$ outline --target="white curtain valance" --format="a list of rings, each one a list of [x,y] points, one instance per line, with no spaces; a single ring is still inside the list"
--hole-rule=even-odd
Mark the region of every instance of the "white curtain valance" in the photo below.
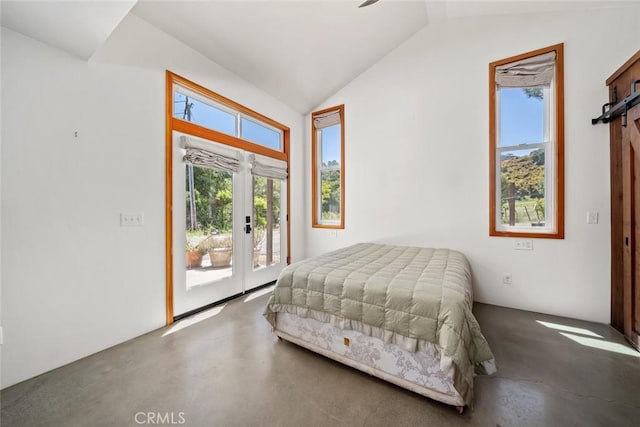
[[[335,125],[340,124],[341,122],[340,111],[338,110],[331,111],[316,115],[313,116],[313,121],[315,129],[321,129]]]
[[[283,161],[253,154],[249,154],[249,160],[251,167],[251,175],[274,179],[286,179],[288,175],[287,170],[287,163]]]
[[[238,172],[240,166],[240,162],[238,158],[227,150],[214,144],[201,142],[185,136],[180,136],[180,146],[185,149],[185,154],[182,161],[198,166],[211,167],[233,173]]]
[[[503,65],[497,66],[495,70],[495,80],[496,84],[502,87],[532,87],[549,85],[553,79],[556,55],[555,51],[528,58]]]

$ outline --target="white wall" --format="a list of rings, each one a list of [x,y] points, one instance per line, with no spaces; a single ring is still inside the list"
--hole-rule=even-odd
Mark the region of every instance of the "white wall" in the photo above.
[[[2,213],[1,202],[0,205],[0,329],[2,326],[2,280],[3,276],[2,263],[2,225]],[[0,345],[0,389],[2,382],[2,345]],[[2,174],[0,170],[0,202],[2,199]],[[0,165],[2,165],[2,155],[1,134],[0,137]],[[2,129],[2,115],[0,111],[0,129]],[[2,99],[2,85],[0,84],[0,99]],[[0,83],[2,78],[2,68],[0,65]],[[0,47],[2,42],[2,35],[0,32]]]
[[[610,319],[610,226],[608,126],[591,126],[590,119],[598,115],[608,95],[604,80],[640,47],[640,16],[638,7],[535,15],[451,19],[425,28],[317,108],[344,103],[346,120],[346,209],[346,228],[334,239],[329,231],[310,228],[310,200],[306,200],[307,256],[362,241],[454,248],[465,252],[473,268],[476,301],[608,323]],[[535,239],[533,251],[513,251],[513,238],[488,237],[488,62],[561,42],[565,43],[566,238],[562,240]],[[586,225],[586,211],[600,211],[600,224]],[[502,285],[502,273],[513,273],[513,285]],[[305,162],[310,165],[310,154],[307,150]]]
[[[2,388],[162,326],[165,320],[164,227],[165,68],[171,70],[291,127],[292,225],[292,255],[295,261],[303,256],[302,234],[294,230],[303,228],[302,180],[295,180],[302,175],[302,119],[301,115],[131,14],[89,63],[2,28],[2,159],[1,168],[2,224],[2,320],[5,336],[2,359]],[[119,212],[144,212],[144,228],[119,228]]]

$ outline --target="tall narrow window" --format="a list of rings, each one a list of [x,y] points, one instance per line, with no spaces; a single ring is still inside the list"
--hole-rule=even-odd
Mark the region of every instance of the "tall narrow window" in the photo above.
[[[312,113],[312,226],[318,228],[344,228],[344,104]]]
[[[559,44],[494,62],[489,65],[490,92],[490,236],[556,238],[564,238],[564,127],[563,96],[563,45]]]

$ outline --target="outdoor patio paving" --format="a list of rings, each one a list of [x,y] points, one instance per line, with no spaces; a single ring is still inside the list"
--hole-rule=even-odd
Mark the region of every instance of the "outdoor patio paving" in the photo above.
[[[200,286],[209,283],[231,277],[232,273],[232,266],[224,267],[213,267],[208,253],[204,254],[201,267],[189,269],[186,270],[186,287],[188,288],[196,286]],[[280,261],[280,233],[277,228],[273,234],[273,245],[274,249],[272,263],[277,265]],[[266,245],[262,245],[258,258],[258,266],[253,269],[264,268],[266,265]],[[190,243],[197,244],[197,240]]]

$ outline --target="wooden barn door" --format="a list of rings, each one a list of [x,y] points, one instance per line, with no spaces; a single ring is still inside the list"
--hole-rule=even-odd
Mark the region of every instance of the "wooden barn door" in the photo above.
[[[628,111],[627,126],[622,129],[623,197],[623,216],[624,252],[624,334],[634,347],[640,350],[640,105],[636,105]]]
[[[612,109],[622,106],[609,122],[610,129],[611,203],[611,325],[623,333],[629,342],[640,351],[640,126],[640,106],[637,95],[640,91],[640,50],[608,78],[606,83],[609,88],[609,101]]]

